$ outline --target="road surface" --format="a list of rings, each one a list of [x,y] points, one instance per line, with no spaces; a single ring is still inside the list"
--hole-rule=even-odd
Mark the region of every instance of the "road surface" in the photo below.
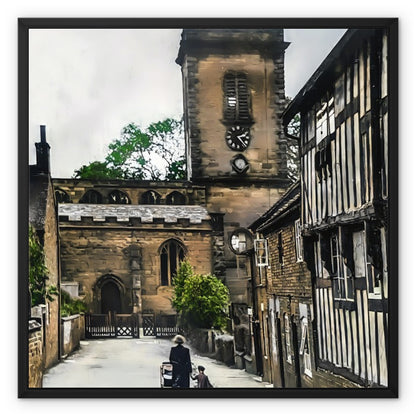
[[[46,372],[43,379],[43,388],[101,388],[105,387],[120,388],[160,388],[160,364],[164,361],[168,361],[170,348],[174,345],[170,340],[150,338],[133,339],[129,338],[93,340],[81,341],[80,349]],[[226,365],[210,358],[197,355],[191,350],[191,360],[196,366],[203,365],[212,384],[217,388],[263,388],[272,386],[263,382],[257,377],[242,370],[227,367]]]

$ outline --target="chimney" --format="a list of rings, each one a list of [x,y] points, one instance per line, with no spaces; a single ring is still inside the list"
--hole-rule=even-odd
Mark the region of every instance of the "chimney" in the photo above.
[[[46,126],[42,125],[40,127],[40,132],[41,142],[35,143],[36,149],[36,164],[39,172],[49,174],[50,172],[50,147],[46,140]]]

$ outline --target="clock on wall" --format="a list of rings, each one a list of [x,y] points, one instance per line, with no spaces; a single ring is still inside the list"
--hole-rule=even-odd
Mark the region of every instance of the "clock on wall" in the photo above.
[[[238,173],[238,174],[242,174],[246,172],[249,168],[249,164],[246,158],[242,155],[236,155],[231,161],[231,165],[234,171]]]
[[[226,142],[229,148],[236,151],[241,151],[245,150],[248,146],[250,142],[250,132],[249,128],[244,126],[234,125],[227,130],[226,137]]]

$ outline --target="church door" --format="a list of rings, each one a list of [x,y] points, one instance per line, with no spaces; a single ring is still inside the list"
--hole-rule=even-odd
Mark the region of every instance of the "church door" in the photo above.
[[[117,285],[113,282],[110,281],[105,283],[101,289],[101,313],[106,314],[110,312],[122,313],[120,291]]]

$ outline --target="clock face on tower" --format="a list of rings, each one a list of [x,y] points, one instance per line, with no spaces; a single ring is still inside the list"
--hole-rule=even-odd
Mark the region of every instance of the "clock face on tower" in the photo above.
[[[237,151],[245,150],[248,146],[250,141],[250,132],[248,127],[236,125],[231,127],[227,130],[226,137],[226,142],[230,149]]]

